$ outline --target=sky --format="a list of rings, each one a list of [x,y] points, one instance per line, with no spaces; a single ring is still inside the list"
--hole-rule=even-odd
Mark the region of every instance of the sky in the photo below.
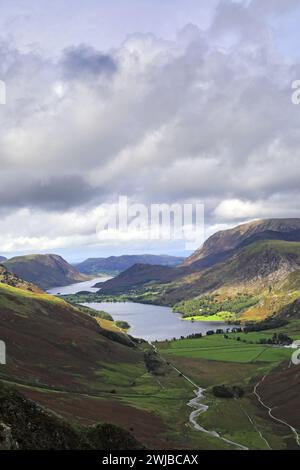
[[[204,204],[206,237],[218,230],[258,218],[299,217],[300,132],[300,107],[291,103],[291,82],[300,78],[299,22],[300,10],[298,0],[212,0],[204,3],[197,0],[88,0],[84,2],[77,0],[0,0],[0,78],[6,85],[6,105],[0,105],[0,253],[9,257],[17,254],[43,252],[59,253],[71,261],[79,261],[85,257],[142,252],[180,254],[188,254],[184,240],[142,240],[134,229],[127,236],[106,240],[100,237],[97,229],[104,204],[117,202],[119,196],[126,196],[131,204]]]

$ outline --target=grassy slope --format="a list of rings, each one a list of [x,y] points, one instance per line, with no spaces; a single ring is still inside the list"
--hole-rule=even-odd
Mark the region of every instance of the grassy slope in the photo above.
[[[0,369],[0,377],[3,382],[9,384],[16,384],[24,395],[65,417],[68,421],[86,424],[93,424],[99,422],[109,422],[130,431],[140,442],[154,448],[213,448],[216,444],[208,437],[186,428],[189,411],[186,404],[193,394],[192,387],[168,367],[158,376],[149,373],[144,361],[144,352],[136,348],[129,347],[109,339],[101,330],[94,319],[60,299],[44,294],[36,294],[0,284],[0,323],[1,339],[6,342],[8,355],[8,364]]]
[[[18,383],[26,395],[72,419],[87,420],[91,397],[96,421],[110,420],[114,424],[130,427],[130,420],[121,418],[129,415],[129,408],[117,403],[120,399],[111,394],[112,389],[116,389],[120,393],[134,393],[132,384],[137,377],[142,376],[147,372],[143,359],[143,353],[134,348],[119,343],[104,336],[96,321],[60,299],[44,294],[35,294],[0,284],[0,323],[1,339],[7,343],[8,364],[0,369],[1,379],[9,383]],[[139,434],[139,427],[146,428],[149,421],[155,423],[157,435],[164,427],[163,422],[150,413],[132,410],[132,420],[137,425],[136,433]],[[60,392],[64,405],[61,410],[59,400],[52,402],[51,397]],[[80,402],[89,401],[84,407],[77,407],[74,395]],[[105,413],[110,409],[110,417]],[[147,440],[146,429],[144,433]]]

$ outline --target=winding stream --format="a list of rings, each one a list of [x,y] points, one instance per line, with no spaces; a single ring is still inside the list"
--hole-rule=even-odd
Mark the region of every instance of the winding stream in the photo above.
[[[218,438],[227,443],[234,446],[239,448],[242,450],[249,450],[248,448],[238,443],[225,438],[215,431],[210,431],[205,429],[205,428],[198,424],[197,419],[201,414],[207,411],[209,407],[203,403],[205,389],[198,387],[194,392],[196,397],[190,400],[186,405],[194,409],[191,413],[189,417],[189,421],[195,430],[201,432],[208,434],[214,437]]]
[[[195,397],[188,401],[187,406],[193,409],[189,417],[189,421],[193,428],[197,431],[205,433],[221,440],[242,450],[249,450],[247,447],[234,441],[225,438],[215,431],[210,431],[198,424],[197,419],[201,414],[209,410],[209,406],[203,403],[204,399],[205,399],[204,395],[205,389],[200,387],[181,371],[172,364],[168,363],[170,367],[178,373],[187,381],[195,387],[194,394],[195,392]],[[154,344],[150,343],[156,353],[159,354],[159,352]],[[166,360],[160,356],[160,357],[166,364]]]

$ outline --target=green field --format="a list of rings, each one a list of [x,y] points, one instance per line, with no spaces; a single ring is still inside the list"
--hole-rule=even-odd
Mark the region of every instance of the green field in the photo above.
[[[188,358],[205,359],[213,361],[235,362],[242,363],[259,363],[264,362],[277,363],[289,358],[291,355],[291,350],[287,348],[264,345],[245,343],[236,339],[242,334],[234,334],[231,339],[226,339],[221,335],[214,335],[197,339],[193,339],[181,340],[164,343],[161,347],[162,353],[172,356],[180,356]],[[252,333],[242,335],[247,336],[247,340],[251,338]],[[263,333],[253,333],[256,338]],[[254,336],[253,341],[255,341]]]
[[[236,315],[230,312],[226,311],[222,311],[215,314],[209,315],[195,315],[187,317],[183,317],[183,320],[190,321],[195,321],[214,322],[226,322],[231,321],[231,322],[236,320]]]
[[[214,430],[224,437],[244,445],[251,449],[280,449],[284,449],[294,444],[290,433],[287,428],[273,421],[261,408],[253,394],[254,387],[264,375],[282,363],[288,363],[292,354],[292,350],[288,348],[256,344],[260,339],[272,337],[274,330],[249,333],[230,333],[227,340],[223,335],[213,335],[195,339],[187,339],[165,342],[157,344],[160,353],[169,364],[176,367],[200,386],[205,388],[205,402],[209,407],[208,411],[199,416],[198,421],[200,425],[209,430]],[[224,384],[230,386],[238,385],[243,389],[245,394],[243,398],[237,400],[217,397],[212,393],[212,386]],[[296,321],[279,330],[290,335],[295,339],[300,332],[299,322]],[[220,440],[215,440],[216,449],[223,445]]]

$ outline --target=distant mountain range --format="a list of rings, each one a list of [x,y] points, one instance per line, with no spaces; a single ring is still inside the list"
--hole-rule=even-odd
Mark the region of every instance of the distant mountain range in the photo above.
[[[0,262],[5,261],[7,258],[3,256],[0,256]]]
[[[157,255],[143,254],[141,255],[133,255],[113,256],[106,258],[90,258],[80,263],[74,264],[75,268],[82,273],[90,275],[96,275],[102,273],[119,273],[128,269],[132,266],[139,263],[151,265],[173,266],[178,266],[183,262],[185,258],[166,255]]]
[[[35,255],[19,256],[2,262],[10,272],[27,281],[36,285],[45,290],[53,287],[71,284],[76,282],[80,282],[89,278],[85,275],[80,273],[72,266],[68,263],[59,255],[49,254],[44,255],[40,254],[33,254]]]
[[[248,223],[229,230],[218,232],[208,239],[203,246],[179,266],[174,268],[168,267],[150,266],[138,264],[125,271],[118,276],[101,285],[101,292],[106,294],[133,293],[142,296],[141,300],[168,305],[173,305],[183,300],[192,299],[205,294],[219,292],[230,294],[238,292],[262,293],[269,289],[279,290],[284,292],[300,290],[300,219],[270,219]],[[266,311],[266,315],[270,313],[270,307]]]
[[[26,281],[35,285],[44,290],[54,287],[66,285],[87,280],[92,276],[96,276],[102,273],[117,274],[127,269],[137,263],[146,263],[148,266],[156,264],[163,266],[177,266],[183,262],[185,258],[176,257],[165,255],[127,255],[115,257],[103,258],[92,258],[75,265],[70,264],[60,256],[55,254],[34,254],[30,255],[19,256],[9,259],[4,258],[0,262],[6,267],[9,272]]]

